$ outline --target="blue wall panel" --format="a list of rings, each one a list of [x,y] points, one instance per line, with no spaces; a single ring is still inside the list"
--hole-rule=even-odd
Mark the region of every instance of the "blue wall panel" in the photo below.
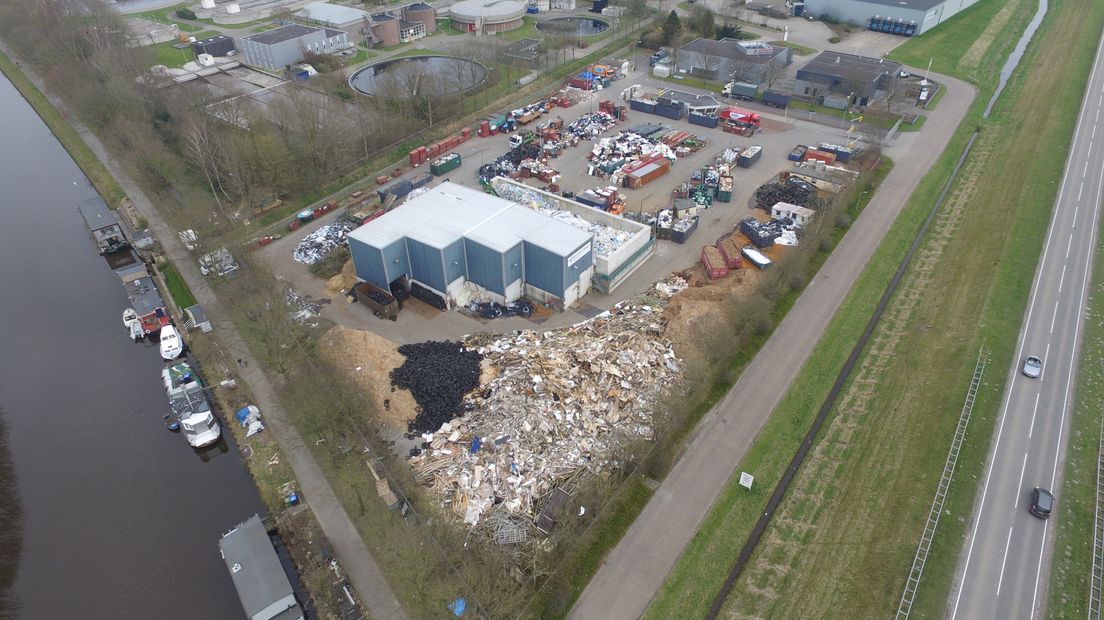
[[[558,297],[562,297],[565,289],[564,284],[565,277],[564,270],[565,259],[549,251],[529,243],[524,243],[525,277],[525,282]]]
[[[443,268],[442,253],[436,249],[412,239],[406,238],[407,249],[410,259],[410,271],[411,277],[440,292],[444,292],[446,287]]]
[[[501,295],[505,294],[502,269],[502,257],[499,253],[473,241],[465,238],[464,242],[467,258],[467,278],[476,284]]]
[[[444,249],[443,253],[446,285],[451,283],[466,274],[466,264],[463,239],[459,239]]]
[[[582,256],[576,259],[574,263],[568,265],[563,275],[563,287],[565,290],[573,284],[577,282],[581,273],[591,266],[593,259],[593,253],[589,246],[589,241],[573,252],[568,258],[574,255],[584,247],[588,247],[588,251]],[[580,291],[580,294],[585,294],[585,291]]]
[[[356,276],[386,290],[389,285],[381,252],[377,249],[354,239],[348,239]]]

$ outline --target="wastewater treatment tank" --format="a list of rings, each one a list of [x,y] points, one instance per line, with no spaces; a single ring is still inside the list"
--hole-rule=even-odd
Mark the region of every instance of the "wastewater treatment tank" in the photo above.
[[[609,29],[610,25],[607,21],[601,19],[575,16],[576,17],[560,17],[544,20],[537,23],[536,28],[543,33],[551,35],[572,36],[589,36],[599,34]]]
[[[463,93],[479,86],[487,78],[488,70],[484,65],[468,59],[446,56],[413,56],[384,61],[359,69],[350,76],[349,83],[352,88],[365,95],[405,99],[411,99],[421,96],[447,96]]]

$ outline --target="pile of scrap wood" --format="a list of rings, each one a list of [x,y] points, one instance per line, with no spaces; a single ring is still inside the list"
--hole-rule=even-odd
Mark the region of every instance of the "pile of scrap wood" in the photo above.
[[[651,439],[654,431],[653,414],[660,397],[680,378],[681,364],[668,341],[662,337],[665,321],[662,310],[672,296],[686,286],[685,279],[676,276],[660,282],[649,293],[619,304],[610,311],[572,327],[542,333],[525,331],[503,336],[485,334],[470,338],[464,345],[484,356],[484,384],[470,396],[471,412],[448,423],[426,438],[430,446],[410,460],[415,475],[470,525],[475,525],[485,516],[501,511],[534,519],[545,495],[574,477],[611,469],[619,449],[635,438]]]

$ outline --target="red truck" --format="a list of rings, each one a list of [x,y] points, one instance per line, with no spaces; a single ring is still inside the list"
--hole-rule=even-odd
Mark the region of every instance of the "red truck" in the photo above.
[[[743,110],[733,107],[728,107],[720,112],[719,118],[731,124],[741,124],[753,127],[760,130],[761,124],[761,118],[759,114]]]

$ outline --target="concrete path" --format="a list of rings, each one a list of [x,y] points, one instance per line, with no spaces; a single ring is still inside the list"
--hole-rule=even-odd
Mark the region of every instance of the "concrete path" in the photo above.
[[[579,619],[632,619],[643,614],[756,437],[812,351],[835,312],[920,181],[937,160],[965,114],[976,93],[972,85],[944,76],[935,76],[948,90],[937,110],[931,114],[907,161],[899,161],[859,218],[726,397],[702,420],[685,452],[617,546],[611,551],[568,617]]]
[[[141,215],[147,219],[150,229],[161,243],[165,253],[173,262],[216,327],[221,343],[239,357],[245,358],[250,363],[239,373],[241,379],[251,390],[265,418],[268,431],[275,435],[295,474],[299,487],[331,544],[339,561],[369,614],[375,618],[402,619],[405,615],[398,601],[348,515],[285,411],[281,407],[271,384],[250,354],[239,333],[229,320],[219,320],[225,316],[218,299],[199,272],[195,259],[181,244],[176,233],[168,226],[143,192],[108,152],[98,138],[84,126],[59,98],[49,93],[39,76],[17,58],[6,44],[0,43],[0,49],[12,59],[35,85],[65,117],[125,191]]]

